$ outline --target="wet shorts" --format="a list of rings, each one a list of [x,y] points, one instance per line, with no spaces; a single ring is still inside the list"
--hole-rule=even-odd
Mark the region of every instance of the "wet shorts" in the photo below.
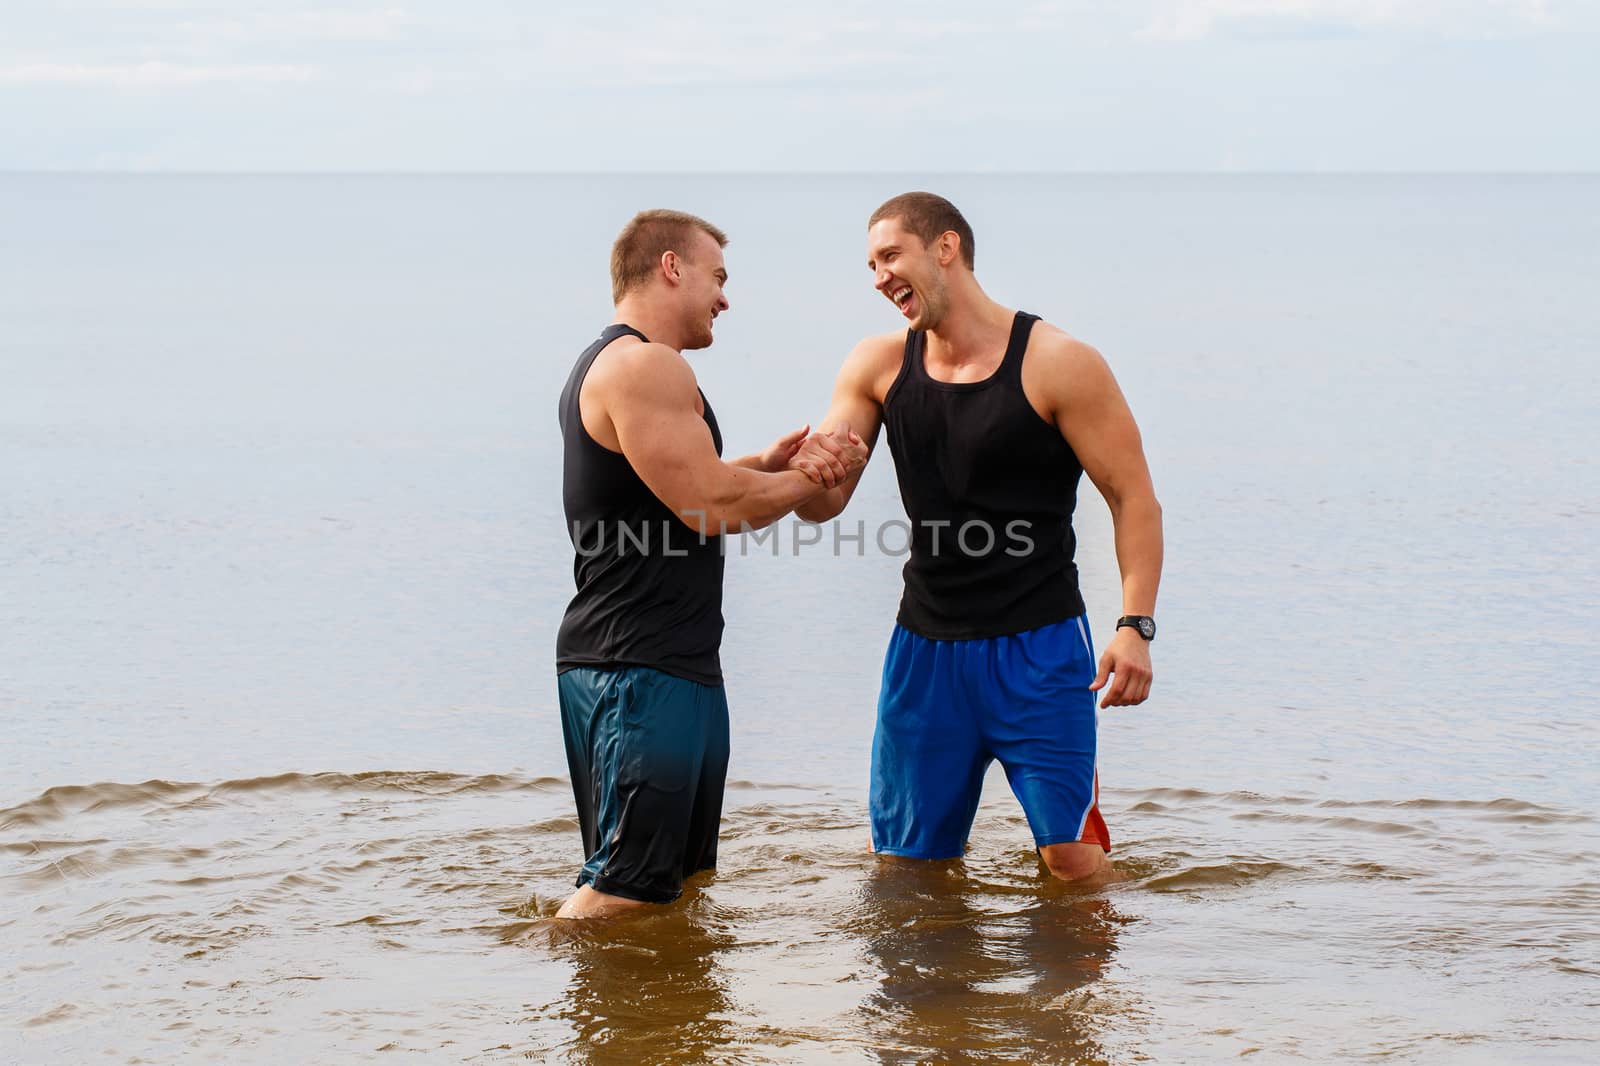
[[[1097,805],[1095,694],[1087,690],[1097,672],[1087,625],[1081,616],[1018,634],[986,639],[935,642],[896,625],[886,656],[872,754],[870,809],[873,846],[878,853],[928,859],[962,856],[990,762],[998,758],[1028,820],[1036,846],[1067,842],[1093,842],[1110,851],[1109,835]]]
[[[571,668],[557,675],[564,738],[586,860],[576,882],[607,894],[645,902],[666,903],[679,897],[686,876],[715,866],[719,824],[729,752],[729,720],[724,688],[691,682],[647,667],[612,669]]]

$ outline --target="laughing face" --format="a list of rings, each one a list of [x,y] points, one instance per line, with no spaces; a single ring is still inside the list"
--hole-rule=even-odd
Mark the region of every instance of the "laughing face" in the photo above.
[[[721,246],[710,234],[697,230],[691,251],[679,257],[679,268],[681,272],[681,289],[680,296],[685,325],[685,350],[708,348],[713,342],[713,324],[716,317],[730,306],[724,292],[728,275]]]
[[[927,330],[935,328],[943,317],[948,304],[948,295],[936,248],[928,246],[915,234],[904,227],[899,218],[883,218],[870,228],[868,234],[868,266],[874,273],[874,287],[895,305],[913,330]]]

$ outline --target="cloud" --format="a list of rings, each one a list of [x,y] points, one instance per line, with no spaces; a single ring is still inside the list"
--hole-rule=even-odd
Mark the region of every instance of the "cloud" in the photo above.
[[[182,32],[196,38],[218,41],[257,43],[276,41],[367,42],[386,42],[396,40],[417,21],[408,10],[392,8],[380,9],[345,10],[258,11],[246,13],[239,17],[220,19],[193,19],[180,22],[177,27]]]
[[[916,63],[919,53],[908,47],[886,45],[878,23],[858,19],[843,25],[785,9],[774,11],[755,24],[733,20],[712,27],[687,22],[669,12],[645,11],[622,21],[587,13],[557,24],[554,20],[529,20],[513,44],[479,67],[484,72],[497,74],[505,83],[601,89],[639,89],[721,87],[734,90],[756,86],[851,86],[863,80],[881,82],[894,70],[903,74]]]
[[[314,68],[302,65],[228,65],[210,66],[152,61],[132,64],[89,64],[35,63],[0,66],[0,84],[84,86],[130,88],[162,88],[224,83],[289,83],[315,81],[320,73]]]
[[[1159,4],[1153,18],[1138,35],[1144,39],[1195,41],[1222,32],[1250,36],[1345,36],[1388,30],[1440,33],[1448,36],[1492,37],[1551,27],[1556,21],[1546,0],[1179,0]]]
[[[1596,0],[1046,0],[1008,0],[977,15],[969,0],[926,0],[913,11],[867,8],[847,0],[751,8],[747,0],[699,0],[667,7],[638,0],[588,0],[581,6],[487,0],[0,0],[9,4],[0,43],[0,120],[20,133],[0,140],[0,169],[131,165],[143,168],[476,170],[658,167],[665,169],[838,169],[993,163],[1015,169],[1296,169],[1324,164],[1359,169],[1593,169],[1600,141],[1581,101],[1597,95],[1592,59],[1600,18]]]

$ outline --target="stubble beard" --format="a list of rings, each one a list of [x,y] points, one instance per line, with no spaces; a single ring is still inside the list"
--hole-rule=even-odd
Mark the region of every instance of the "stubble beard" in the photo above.
[[[919,294],[922,306],[916,319],[912,324],[912,328],[924,332],[935,330],[943,320],[948,304],[948,290],[941,280],[936,280],[927,287],[925,296]]]

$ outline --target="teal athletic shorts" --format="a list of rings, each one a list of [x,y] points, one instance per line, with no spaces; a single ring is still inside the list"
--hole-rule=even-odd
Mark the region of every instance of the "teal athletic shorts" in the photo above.
[[[729,719],[724,687],[699,684],[647,667],[599,669],[574,666],[557,675],[564,738],[586,860],[576,882],[606,894],[652,903],[669,903],[681,894],[683,879],[701,870],[714,868],[729,749]]]

